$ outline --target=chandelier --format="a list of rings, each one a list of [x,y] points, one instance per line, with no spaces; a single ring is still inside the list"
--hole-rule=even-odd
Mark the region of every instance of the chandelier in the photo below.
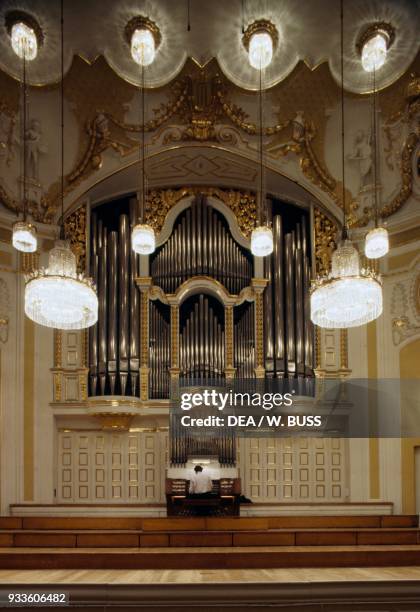
[[[311,320],[317,325],[324,328],[348,328],[363,325],[377,318],[382,312],[382,287],[380,279],[373,271],[366,269],[360,269],[359,254],[350,240],[344,238],[332,255],[332,270],[328,276],[316,280],[313,284],[311,294]]]
[[[98,316],[98,299],[91,279],[81,273],[77,273],[76,257],[71,250],[69,242],[65,239],[64,216],[64,53],[63,30],[63,0],[61,0],[61,167],[61,225],[60,238],[49,253],[47,268],[35,270],[25,277],[25,313],[33,321],[44,326],[65,330],[86,328],[96,323]]]
[[[70,247],[69,241],[57,240],[48,257],[48,268],[36,270],[25,277],[26,284],[25,291],[25,313],[33,321],[44,326],[66,330],[86,328],[96,323],[98,316],[98,299],[94,289],[92,280],[77,272],[76,258]]]
[[[251,66],[259,71],[259,127],[258,131],[259,137],[259,188],[257,200],[257,227],[251,232],[251,251],[254,256],[261,257],[270,255],[273,251],[273,233],[267,222],[263,223],[262,215],[265,201],[264,186],[263,145],[263,114],[262,91],[262,77],[263,71],[271,62],[274,50],[278,40],[278,35],[277,30],[271,22],[266,20],[258,20],[249,25],[245,32],[242,40],[245,48],[248,53],[248,59]]]
[[[369,72],[378,71],[386,62],[388,51],[392,44],[395,38],[395,30],[389,23],[379,22],[371,25],[361,34],[356,44],[356,48],[361,58],[362,66],[365,72]]]
[[[332,266],[329,274],[315,280],[312,284],[310,298],[311,319],[314,324],[324,328],[348,328],[363,325],[377,318],[382,312],[383,304],[381,279],[372,271],[360,267],[359,254],[348,236],[345,195],[345,163],[344,144],[345,140],[344,131],[344,59],[343,0],[341,0],[341,99],[342,179],[343,223],[342,239],[332,256]]]
[[[145,152],[145,94],[144,67],[149,65],[154,61],[156,49],[159,45],[161,40],[161,35],[159,29],[155,23],[147,18],[140,16],[132,19],[127,25],[125,29],[126,40],[131,45],[131,54],[133,59],[141,68],[141,145],[139,148],[139,152],[141,164],[141,185],[138,205],[139,211],[139,222],[133,227],[131,237],[132,250],[136,253],[142,255],[149,255],[153,253],[156,247],[155,231],[152,226],[144,222],[144,209],[146,197]]]
[[[27,174],[26,170],[27,160],[27,140],[26,136],[27,130],[27,100],[26,63],[35,59],[37,55],[38,47],[38,37],[36,31],[36,23],[31,21],[26,15],[18,12],[11,12],[6,17],[6,25],[10,35],[12,49],[22,61],[23,71],[22,79],[23,89],[23,98],[21,118],[23,149],[23,170],[22,174],[23,186],[23,219],[15,222],[12,228],[12,245],[18,251],[31,253],[37,251],[37,238],[36,227],[27,220]],[[28,18],[31,24],[27,23]]]

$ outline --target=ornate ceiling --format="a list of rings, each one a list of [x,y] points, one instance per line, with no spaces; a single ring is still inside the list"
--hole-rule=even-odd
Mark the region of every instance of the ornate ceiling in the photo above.
[[[146,70],[146,84],[155,88],[171,81],[180,72],[188,56],[203,65],[213,58],[217,59],[224,74],[234,83],[246,89],[256,89],[258,72],[249,66],[242,42],[242,27],[259,18],[268,18],[276,25],[279,32],[279,43],[272,62],[265,75],[266,85],[270,87],[283,80],[302,59],[311,69],[326,61],[334,78],[339,81],[339,2],[334,0],[313,0],[306,2],[291,0],[213,0],[191,0],[191,30],[187,31],[187,0],[100,0],[65,0],[65,70],[69,71],[74,54],[90,62],[102,55],[117,74],[129,82],[139,82],[138,66],[132,61],[124,35],[124,27],[133,16],[143,14],[155,21],[162,33],[162,41],[153,64]],[[356,49],[356,42],[361,31],[374,22],[383,20],[392,24],[396,34],[386,65],[377,74],[378,87],[385,87],[395,81],[409,66],[417,53],[419,44],[420,16],[418,0],[353,0],[345,2],[345,86],[349,91],[362,92],[371,89],[371,77],[363,71]],[[11,50],[4,22],[5,15],[9,10],[19,8],[34,16],[42,28],[45,38],[37,59],[29,67],[29,77],[33,84],[42,85],[55,82],[60,78],[59,43],[59,3],[48,0],[20,0],[18,4],[13,0],[3,0],[0,4],[0,67],[9,74],[18,77],[21,71],[18,59]]]
[[[123,35],[124,26],[134,14],[146,13],[161,26],[163,40],[149,74],[149,84],[157,85],[146,93],[146,169],[151,188],[206,185],[253,190],[257,181],[258,119],[254,77],[241,42],[241,4],[239,0],[204,2],[191,0],[191,31],[187,32],[187,0],[156,0],[150,3],[64,0],[66,37],[65,114],[65,206],[71,208],[88,195],[94,203],[136,189],[141,132],[138,91],[135,66]],[[341,126],[340,89],[336,73],[339,48],[337,0],[317,0],[299,4],[290,0],[246,1],[244,24],[263,15],[277,22],[281,40],[268,75],[271,86],[264,94],[264,159],[267,191],[306,206],[312,197],[341,218]],[[392,22],[397,34],[379,80],[383,87],[378,95],[381,215],[385,218],[418,214],[420,187],[418,167],[420,95],[420,57],[417,38],[418,2],[386,0],[382,2],[347,0],[346,57],[347,87],[355,91],[346,93],[346,200],[353,226],[366,226],[372,219],[372,97],[358,92],[371,88],[354,49],[359,30],[379,18]],[[0,30],[4,27],[3,15],[12,9],[26,10],[38,19],[46,37],[38,58],[30,66],[31,82],[45,85],[29,87],[29,127],[30,161],[28,181],[30,214],[36,222],[53,223],[58,219],[60,196],[60,156],[58,3],[44,0],[0,1]],[[8,34],[0,31],[0,205],[10,213],[22,208],[22,144],[20,120],[21,87],[12,75],[19,75],[19,65],[10,48]]]

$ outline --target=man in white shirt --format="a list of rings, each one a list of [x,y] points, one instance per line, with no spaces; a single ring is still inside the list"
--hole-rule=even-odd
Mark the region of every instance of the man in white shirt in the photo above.
[[[190,480],[189,490],[189,494],[194,496],[207,497],[211,495],[212,489],[212,481],[210,476],[203,474],[203,469],[201,465],[196,465],[194,469],[194,473]]]

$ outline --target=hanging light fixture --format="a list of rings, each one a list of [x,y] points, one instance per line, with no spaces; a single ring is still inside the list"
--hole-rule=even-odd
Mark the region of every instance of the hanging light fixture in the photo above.
[[[27,156],[26,135],[27,127],[27,100],[26,63],[36,58],[38,49],[38,41],[35,22],[29,26],[25,18],[25,15],[18,12],[10,13],[6,16],[6,26],[10,35],[12,49],[22,61],[22,89],[23,93],[22,114],[22,138],[23,194],[22,202],[23,204],[23,219],[15,222],[12,228],[12,244],[15,249],[22,252],[35,252],[37,249],[37,240],[36,227],[31,223],[27,221],[27,199],[28,201],[26,168]]]
[[[262,91],[262,75],[263,71],[270,63],[273,56],[273,52],[278,40],[278,34],[274,25],[270,22],[266,20],[261,20],[251,23],[243,34],[243,43],[248,53],[249,62],[252,67],[259,70],[259,187],[257,198],[257,227],[251,232],[251,251],[254,256],[262,257],[270,255],[273,250],[273,236],[271,227],[268,226],[267,222],[263,223],[263,209],[265,209],[263,152],[263,114]]]
[[[368,72],[378,71],[386,62],[388,51],[392,44],[395,38],[395,29],[389,24],[384,22],[380,22],[371,25],[361,34],[356,44],[356,47],[361,59],[363,69]]]
[[[141,17],[135,17],[126,25],[126,39],[130,41],[133,60],[141,67],[141,126],[142,124],[141,144],[139,151],[141,160],[141,183],[139,197],[139,221],[134,227],[132,231],[131,238],[132,248],[135,253],[142,255],[149,255],[154,252],[156,245],[155,231],[151,225],[144,222],[144,211],[146,196],[145,153],[145,94],[144,67],[152,63],[155,56],[155,49],[159,44],[161,39],[160,32],[156,24],[147,18]]]
[[[132,58],[139,66],[146,66],[152,64],[155,58],[156,51],[161,42],[161,34],[159,29],[155,22],[144,16],[135,16],[127,24],[124,31],[126,41],[129,45]]]
[[[25,293],[25,313],[33,321],[43,326],[66,330],[87,328],[97,322],[98,315],[98,301],[92,280],[81,273],[77,273],[76,258],[65,235],[64,218],[64,56],[63,27],[63,0],[61,0],[61,221],[60,238],[49,253],[47,268],[36,270],[26,276]]]
[[[375,319],[382,313],[382,285],[379,277],[371,270],[361,269],[359,255],[348,235],[348,227],[345,198],[345,160],[344,145],[345,141],[344,126],[344,57],[343,0],[341,0],[341,102],[342,138],[342,184],[343,222],[342,239],[332,256],[332,266],[330,274],[315,280],[312,285],[310,299],[311,319],[314,324],[324,328],[347,328],[359,326]]]
[[[374,210],[374,228],[369,231],[365,239],[365,256],[371,259],[377,259],[382,257],[388,253],[389,249],[389,238],[387,229],[379,226],[378,221],[379,214],[378,191],[378,160],[377,131],[376,91],[376,70],[373,70],[373,89],[372,93],[373,105],[373,118],[372,125],[373,147],[373,166],[374,172],[373,181],[374,185],[373,190],[374,200],[373,204]]]
[[[248,59],[251,66],[258,70],[262,70],[268,67],[272,60],[274,52],[278,43],[278,32],[276,26],[268,20],[262,19],[257,20],[250,24],[244,32],[242,39],[243,44],[248,54]]]

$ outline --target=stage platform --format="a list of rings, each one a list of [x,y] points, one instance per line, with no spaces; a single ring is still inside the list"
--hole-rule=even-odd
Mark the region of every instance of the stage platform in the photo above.
[[[63,569],[90,568],[129,569],[268,568],[297,567],[356,567],[420,565],[420,532],[417,515],[363,515],[359,516],[311,516],[174,518],[113,517],[0,517],[0,569]]]
[[[348,516],[357,515],[388,515],[393,514],[393,502],[350,502],[334,503],[328,502],[277,503],[262,503],[242,504],[240,508],[241,517],[293,516],[338,515]],[[10,505],[10,512],[12,516],[68,516],[99,517],[103,516],[124,517],[158,517],[165,518],[167,514],[166,504],[91,504],[87,503],[81,504],[46,504],[22,503]]]

